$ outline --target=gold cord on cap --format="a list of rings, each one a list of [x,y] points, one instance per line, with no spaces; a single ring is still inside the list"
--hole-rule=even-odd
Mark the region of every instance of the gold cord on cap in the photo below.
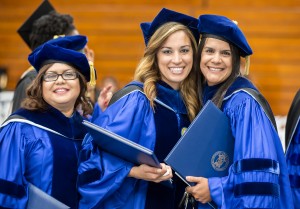
[[[90,69],[90,80],[89,85],[93,87],[94,86],[96,85],[96,79],[94,65],[92,61],[89,61]]]
[[[236,20],[232,20],[233,23],[237,25],[238,25],[238,22]]]
[[[245,71],[244,75],[248,75],[249,74],[250,62],[250,56],[246,56],[245,59],[245,69],[244,73]]]
[[[248,75],[249,74],[250,62],[250,54],[249,56],[245,56],[245,64],[244,75]],[[233,23],[237,25],[238,25],[238,22],[236,20],[232,20]]]
[[[63,35],[54,35],[53,39],[55,39],[61,37],[65,37],[64,33]]]

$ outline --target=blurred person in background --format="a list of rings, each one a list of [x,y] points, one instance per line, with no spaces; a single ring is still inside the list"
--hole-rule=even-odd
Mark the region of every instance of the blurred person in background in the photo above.
[[[109,104],[111,97],[112,99],[113,94],[117,92],[119,89],[120,88],[118,80],[115,77],[111,76],[106,76],[105,78],[104,76],[100,82],[100,87],[99,91],[97,88],[94,92],[95,92],[95,96],[94,98],[98,100],[94,106],[94,114],[97,115],[101,114],[107,107]]]

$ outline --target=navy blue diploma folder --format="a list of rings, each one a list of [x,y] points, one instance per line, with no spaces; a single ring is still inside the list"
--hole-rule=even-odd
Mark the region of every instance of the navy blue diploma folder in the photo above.
[[[27,205],[26,209],[67,209],[71,208],[62,203],[46,193],[32,184],[29,183],[28,188],[29,186],[29,196]]]
[[[122,159],[137,165],[144,164],[154,167],[161,168],[161,165],[153,151],[145,147],[123,137],[110,131],[105,129],[90,122],[85,120],[81,123],[86,126],[87,129],[93,138],[94,142],[103,150],[116,156]],[[168,187],[172,187],[172,180],[160,182],[164,185]]]
[[[87,129],[93,138],[96,144],[103,150],[119,157],[127,161],[137,165],[144,164],[150,165],[150,166],[159,168],[161,167],[160,163],[157,158],[153,151],[134,142],[112,132],[94,124],[88,121],[82,121],[83,125],[85,125]]]
[[[228,175],[228,171],[229,167],[232,163],[233,158],[234,140],[231,131],[229,120],[225,114],[210,101],[208,101],[196,117],[171,151],[165,159],[164,161],[171,166],[178,176],[189,185],[194,185],[185,180],[185,176],[212,177],[222,177]]]

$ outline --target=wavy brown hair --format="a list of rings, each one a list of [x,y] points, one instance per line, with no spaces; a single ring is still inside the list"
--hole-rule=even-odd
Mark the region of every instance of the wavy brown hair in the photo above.
[[[26,92],[27,96],[24,101],[23,101],[21,106],[26,109],[28,110],[35,111],[47,111],[49,104],[43,99],[42,92],[42,87],[43,77],[44,73],[55,63],[51,63],[43,66],[40,70],[37,76],[30,86],[28,88]],[[78,109],[80,107],[82,111],[84,116],[85,116],[92,113],[93,109],[93,108],[89,100],[85,95],[87,90],[87,83],[85,77],[77,70],[79,76],[78,77],[80,84],[80,93],[75,103],[74,108],[74,109]]]
[[[170,22],[165,24],[158,28],[149,41],[148,45],[145,49],[143,58],[140,61],[136,69],[134,79],[144,83],[144,91],[146,96],[149,100],[153,109],[154,107],[154,100],[157,94],[156,83],[161,80],[161,76],[157,61],[157,54],[159,50],[168,37],[176,32],[180,31],[184,31],[190,40],[193,52],[193,65],[191,71],[187,77],[180,85],[180,89],[179,89],[187,108],[188,116],[191,121],[195,118],[199,110],[199,95],[197,91],[197,85],[199,77],[199,68],[198,64],[196,60],[197,56],[197,43],[194,37],[188,27],[176,22]]]

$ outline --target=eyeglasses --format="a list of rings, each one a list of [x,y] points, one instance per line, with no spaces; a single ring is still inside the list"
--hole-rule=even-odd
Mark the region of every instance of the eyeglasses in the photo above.
[[[65,72],[61,74],[53,73],[45,73],[43,76],[43,80],[47,82],[49,82],[56,81],[60,75],[64,80],[74,80],[78,77],[78,73],[76,72]]]

